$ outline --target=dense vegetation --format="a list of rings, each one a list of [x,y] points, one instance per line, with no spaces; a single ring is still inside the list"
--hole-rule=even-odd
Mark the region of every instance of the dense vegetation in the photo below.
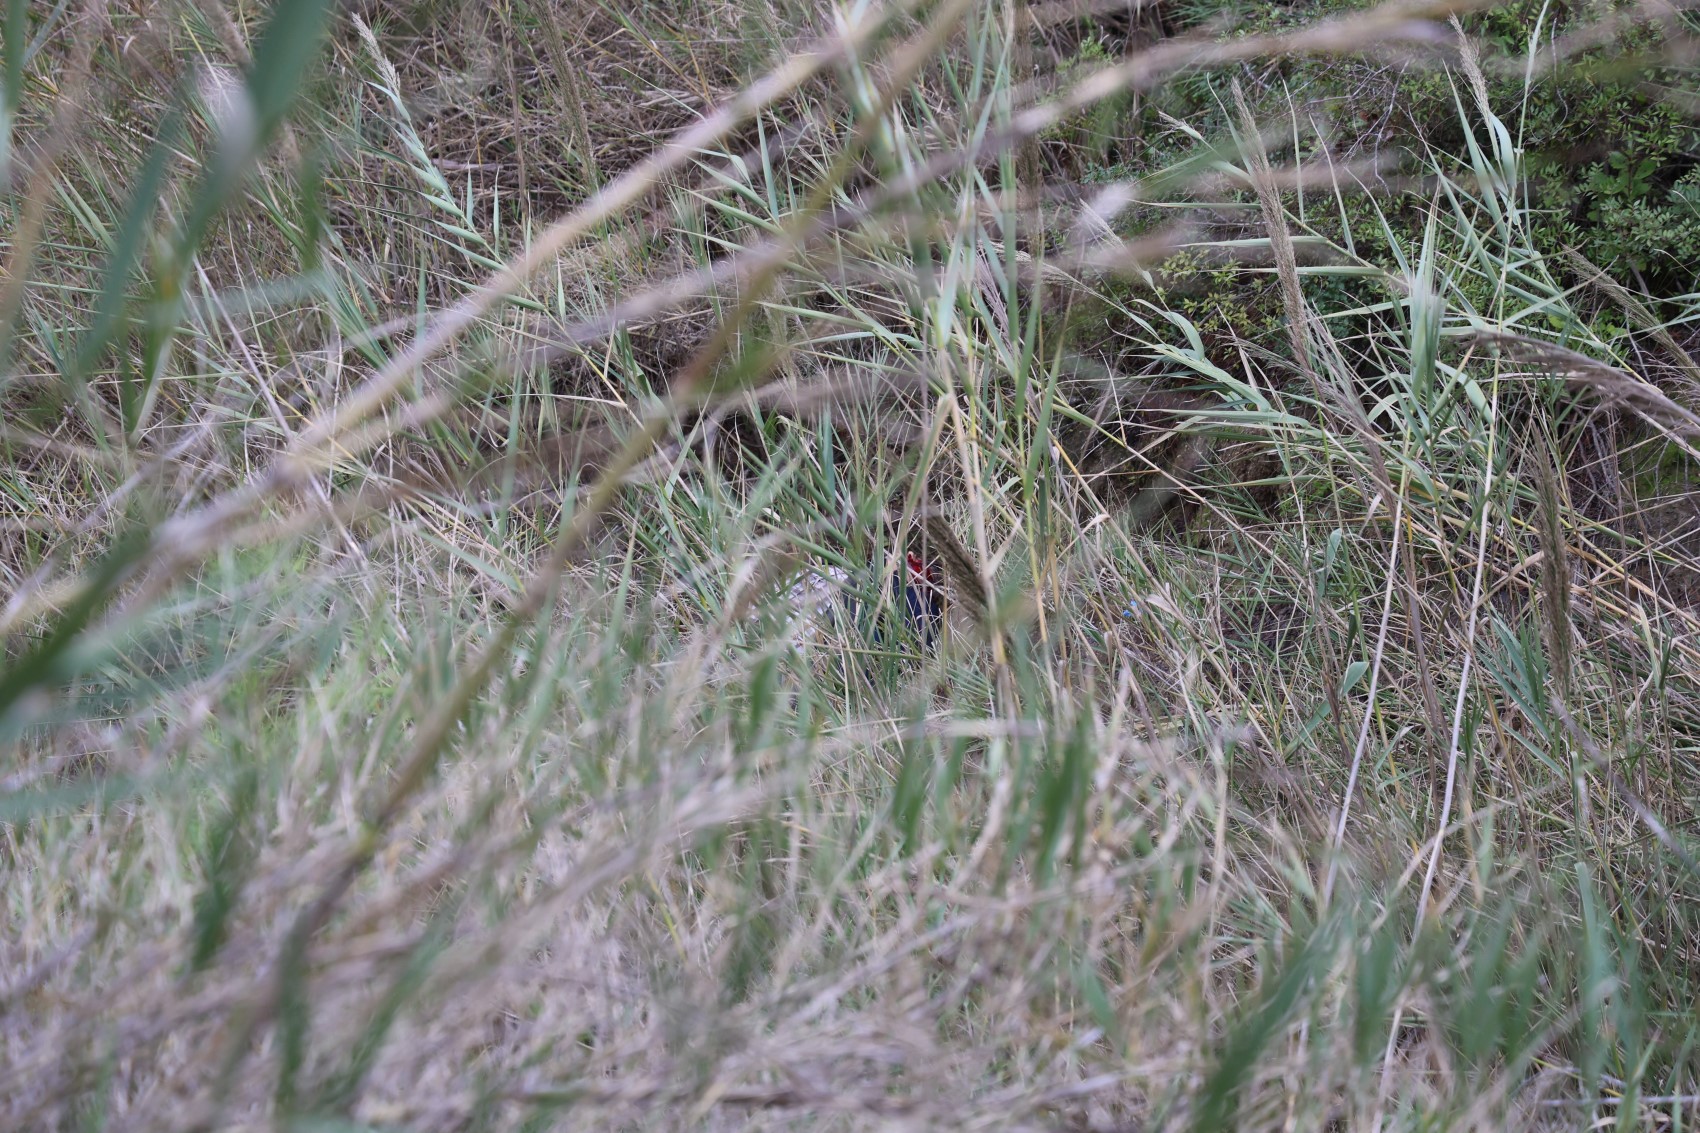
[[[0,1126],[9,1129],[538,1130],[560,1128],[1502,1129],[1692,1127],[1700,1105],[1700,149],[1699,18],[1686,4],[1125,0],[821,5],[811,0],[191,3],[7,0],[0,113],[0,890]],[[900,579],[910,553],[938,566],[949,609],[937,642],[905,625]]]

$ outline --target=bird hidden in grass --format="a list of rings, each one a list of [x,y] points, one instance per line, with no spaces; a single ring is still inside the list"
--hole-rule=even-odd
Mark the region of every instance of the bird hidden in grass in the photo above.
[[[925,561],[920,554],[910,550],[893,579],[894,597],[901,597],[905,625],[927,649],[933,646],[944,618],[943,574],[938,564]]]
[[[887,605],[877,600],[877,589],[871,586],[857,588],[847,595],[846,610],[854,624],[866,626],[873,644],[882,647],[917,645],[929,651],[935,646],[944,621],[945,607],[942,571],[936,563],[928,562],[916,551],[908,551],[890,578],[891,602]],[[874,601],[864,601],[863,594]]]
[[[875,571],[850,574],[837,568],[815,569],[791,591],[796,604],[810,610],[809,618],[815,625],[858,629],[876,647],[901,647],[915,644],[926,650],[934,648],[945,620],[944,574],[940,566],[909,550],[889,578],[890,601],[884,601]]]

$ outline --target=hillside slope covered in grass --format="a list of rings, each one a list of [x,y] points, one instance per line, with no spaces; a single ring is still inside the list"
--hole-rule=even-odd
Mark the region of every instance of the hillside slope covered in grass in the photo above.
[[[0,1128],[22,1130],[1040,1129],[1689,1129],[1700,1114],[1700,83],[1700,19],[1687,3],[1083,3],[505,2],[7,2],[0,63]],[[943,592],[942,626],[905,624],[911,555]]]

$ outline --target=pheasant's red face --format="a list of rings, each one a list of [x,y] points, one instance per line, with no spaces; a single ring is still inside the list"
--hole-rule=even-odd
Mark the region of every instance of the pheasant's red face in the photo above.
[[[942,575],[937,567],[925,563],[919,554],[912,552],[908,552],[906,558],[907,566],[912,582],[916,581],[923,582],[936,586],[942,584]]]

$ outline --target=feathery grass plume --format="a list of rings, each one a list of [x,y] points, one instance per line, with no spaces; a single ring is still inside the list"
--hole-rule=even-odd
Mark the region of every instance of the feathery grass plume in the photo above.
[[[385,98],[394,114],[393,127],[407,150],[407,167],[423,185],[422,199],[448,218],[435,221],[438,227],[451,238],[450,245],[476,267],[485,270],[499,270],[503,265],[492,257],[493,249],[478,229],[478,223],[466,210],[431,157],[418,133],[401,92],[401,80],[394,67],[386,57],[373,32],[356,13],[349,16],[381,79],[372,86]]]
[[[1677,340],[1668,323],[1657,318],[1643,300],[1590,261],[1576,248],[1567,248],[1564,255],[1578,273],[1607,296],[1630,317],[1637,328],[1649,334],[1665,349],[1671,361],[1683,369],[1692,383],[1689,389],[1690,396],[1700,391],[1700,362]]]
[[[923,555],[937,556],[951,585],[953,593],[966,603],[971,614],[977,618],[984,618],[991,607],[985,579],[970,553],[953,531],[944,516],[930,511],[923,516]]]
[[[1562,522],[1565,510],[1561,496],[1560,474],[1546,453],[1536,457],[1538,485],[1537,532],[1541,556],[1541,609],[1546,641],[1561,694],[1570,687],[1572,668],[1571,580],[1570,558]]]
[[[1692,457],[1700,458],[1689,442],[1700,441],[1700,415],[1680,404],[1653,383],[1571,349],[1513,333],[1480,330],[1474,335],[1478,341],[1516,360],[1536,366],[1573,387],[1593,394],[1609,405],[1625,406],[1681,446]]]

